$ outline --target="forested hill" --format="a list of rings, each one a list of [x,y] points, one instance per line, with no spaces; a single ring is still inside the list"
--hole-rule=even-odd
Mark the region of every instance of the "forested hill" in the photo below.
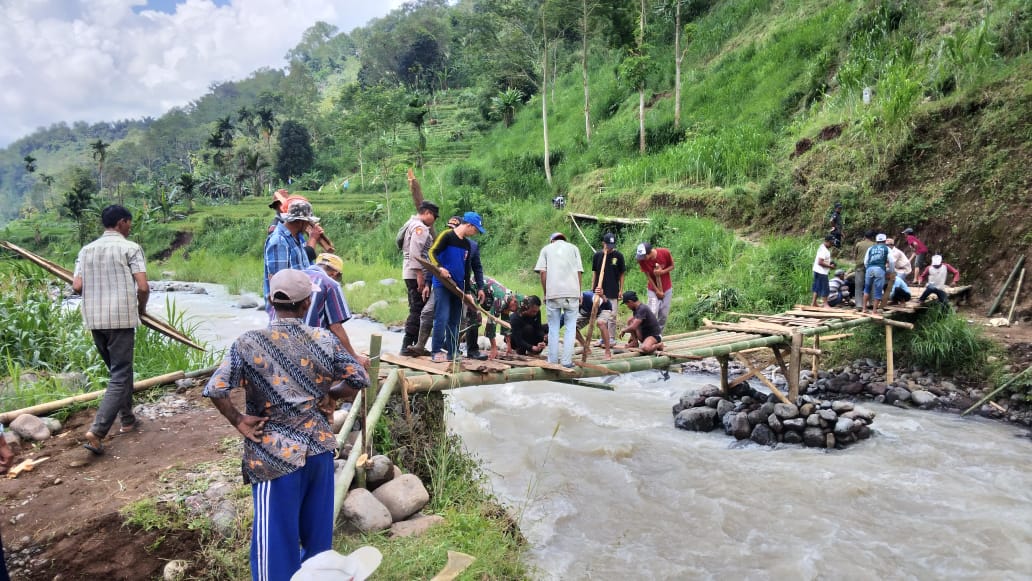
[[[964,2],[861,0],[857,1],[683,0],[428,0],[413,2],[347,35],[316,22],[287,56],[286,68],[258,70],[245,80],[217,84],[191,104],[154,119],[103,124],[60,124],[19,140],[0,153],[0,215],[5,220],[53,211],[73,220],[114,199],[149,211],[160,207],[165,220],[207,201],[232,201],[290,181],[297,189],[342,188],[381,196],[382,205],[405,204],[405,167],[418,166],[430,192],[452,210],[476,206],[489,213],[514,200],[547,200],[561,192],[575,209],[625,215],[662,214],[669,210],[712,215],[753,232],[820,232],[833,202],[843,202],[850,237],[866,223],[888,231],[916,226],[967,266],[991,268],[1014,242],[1032,242],[1027,218],[1032,144],[1032,56],[1032,1]]]

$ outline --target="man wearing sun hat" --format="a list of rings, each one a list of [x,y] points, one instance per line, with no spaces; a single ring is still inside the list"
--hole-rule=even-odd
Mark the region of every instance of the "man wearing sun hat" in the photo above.
[[[313,215],[311,203],[303,199],[289,200],[287,211],[280,215],[283,219],[267,237],[264,250],[264,267],[263,292],[267,302],[267,311],[271,320],[276,315],[268,299],[270,289],[269,284],[271,277],[281,270],[289,268],[303,270],[311,265],[304,249],[305,243],[301,233],[310,224],[318,224],[319,218]]]
[[[370,363],[368,358],[359,354],[353,347],[344,325],[353,316],[340,285],[343,268],[343,261],[338,255],[323,252],[317,256],[314,264],[304,271],[309,277],[313,284],[311,304],[305,318],[305,324],[326,329],[335,335],[349,354],[364,367],[368,369]]]
[[[486,233],[481,216],[475,212],[467,212],[462,215],[459,226],[444,230],[435,240],[428,253],[428,261],[439,270],[440,276],[451,280],[460,292],[464,292],[471,273],[470,258],[471,246],[467,238],[473,235]],[[463,310],[463,297],[455,295],[444,285],[439,277],[435,275],[432,281],[434,297],[434,319],[431,340],[432,361],[441,362],[454,360],[457,354],[459,327]]]
[[[306,272],[287,268],[271,276],[269,300],[278,314],[267,328],[245,332],[236,340],[202,392],[243,437],[242,471],[245,483],[251,483],[254,513],[250,557],[253,580],[289,579],[307,559],[333,548],[334,454],[338,441],[320,408],[369,385],[368,374],[327,330],[309,327],[301,321],[311,305],[312,283]],[[246,408],[242,414],[229,397],[236,388],[244,389]]]
[[[563,233],[557,232],[550,235],[549,242],[540,252],[534,270],[539,273],[546,306],[548,330],[548,362],[553,363],[560,363],[567,368],[574,368],[573,357],[577,332],[576,325],[581,293],[581,277],[583,269],[579,248],[569,243]],[[560,359],[559,348],[559,333],[561,324],[565,325],[566,330],[563,341],[563,351]]]
[[[640,270],[644,273],[648,282],[647,290],[648,306],[656,316],[660,327],[660,333],[665,327],[670,309],[672,298],[672,283],[670,273],[674,268],[674,263],[670,251],[665,248],[654,248],[650,243],[644,242],[637,245],[635,257],[639,265]]]
[[[877,314],[880,306],[883,293],[885,289],[886,273],[891,267],[889,260],[890,252],[885,242],[887,238],[885,234],[880,233],[875,236],[875,243],[867,250],[864,261],[865,269],[865,280],[863,298],[859,310],[866,311],[869,304],[871,304],[871,313]],[[873,303],[868,302],[873,299]]]

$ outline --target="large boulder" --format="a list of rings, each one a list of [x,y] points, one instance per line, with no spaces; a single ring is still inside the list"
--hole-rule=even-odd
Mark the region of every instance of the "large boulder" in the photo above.
[[[897,387],[890,387],[885,394],[885,403],[891,405],[897,401],[906,402],[911,399],[911,392],[905,388]]]
[[[803,433],[803,443],[809,447],[824,447],[825,443],[825,438],[823,430],[818,427],[814,427],[810,426],[805,429]]]
[[[831,409],[835,412],[840,414],[854,410],[854,405],[852,402],[839,400],[832,402]]]
[[[938,398],[931,392],[924,390],[916,390],[911,393],[911,400],[913,404],[925,409],[933,407],[938,403]]]
[[[718,414],[718,410],[708,407],[696,407],[681,411],[675,419],[675,426],[680,429],[691,431],[708,432],[715,428]]]
[[[749,422],[747,412],[736,412],[738,413],[728,414],[730,420],[728,428],[728,433],[739,440],[743,440],[749,438],[752,432],[752,428]]]
[[[840,417],[835,424],[834,431],[836,435],[842,437],[852,432],[855,426],[854,420],[844,417]]]
[[[750,437],[755,443],[762,445],[774,445],[777,441],[776,436],[766,423],[760,423],[755,426],[752,431]]]
[[[805,420],[801,418],[792,418],[794,419],[783,420],[782,423],[784,429],[793,431],[802,432],[805,427]]]
[[[735,407],[733,403],[725,399],[721,399],[718,403],[716,409],[718,419],[722,420],[725,415],[733,411]]]
[[[15,418],[10,424],[10,428],[22,438],[39,442],[47,439],[51,437],[51,432],[44,422],[40,418],[30,414],[22,414]]]
[[[787,420],[798,417],[799,413],[799,409],[796,405],[789,403],[779,403],[774,405],[774,413],[780,420]]]
[[[834,411],[830,409],[821,409],[818,413],[819,418],[827,422],[833,423],[837,421],[839,415]]]
[[[367,467],[366,472],[367,485],[370,489],[374,489],[393,479],[394,477],[394,464],[386,455],[377,455],[370,458],[371,467]]]
[[[403,520],[421,510],[429,501],[429,494],[418,477],[412,474],[404,474],[401,478],[393,479],[376,489],[373,494],[388,510],[394,521]]]
[[[385,530],[391,527],[392,517],[390,512],[385,505],[378,500],[371,492],[362,488],[356,488],[348,493],[341,508],[339,517],[349,529],[359,532],[367,533]]]

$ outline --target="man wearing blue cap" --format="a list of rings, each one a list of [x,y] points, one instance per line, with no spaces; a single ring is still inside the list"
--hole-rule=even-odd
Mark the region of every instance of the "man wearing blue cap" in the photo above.
[[[460,291],[464,291],[466,283],[470,277],[470,256],[471,248],[468,236],[485,233],[481,216],[474,212],[467,212],[461,216],[461,222],[457,227],[443,231],[435,240],[428,254],[429,261],[438,268],[441,276],[452,280]],[[457,355],[457,342],[462,311],[462,297],[455,295],[446,288],[438,277],[434,275],[432,283],[434,298],[434,322],[431,343],[432,361],[443,362],[454,359]]]
[[[574,368],[573,355],[576,338],[576,324],[581,293],[581,277],[583,269],[579,248],[567,242],[564,234],[557,232],[550,236],[550,242],[540,252],[534,271],[539,272],[546,305],[548,324],[548,362],[553,363],[560,363],[567,368]],[[561,361],[559,355],[559,331],[562,321],[565,325],[566,330],[563,343],[563,351]]]

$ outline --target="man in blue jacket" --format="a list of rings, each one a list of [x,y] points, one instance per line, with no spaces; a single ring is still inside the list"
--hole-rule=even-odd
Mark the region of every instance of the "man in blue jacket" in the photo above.
[[[470,261],[471,245],[467,237],[480,233],[485,233],[481,216],[474,212],[465,212],[458,227],[444,231],[435,240],[429,252],[429,262],[439,269],[440,276],[451,280],[462,293],[471,272]],[[434,298],[434,323],[431,341],[432,360],[437,363],[453,360],[457,355],[457,342],[462,311],[462,298],[452,293],[441,281],[438,276],[434,276],[432,283]]]

